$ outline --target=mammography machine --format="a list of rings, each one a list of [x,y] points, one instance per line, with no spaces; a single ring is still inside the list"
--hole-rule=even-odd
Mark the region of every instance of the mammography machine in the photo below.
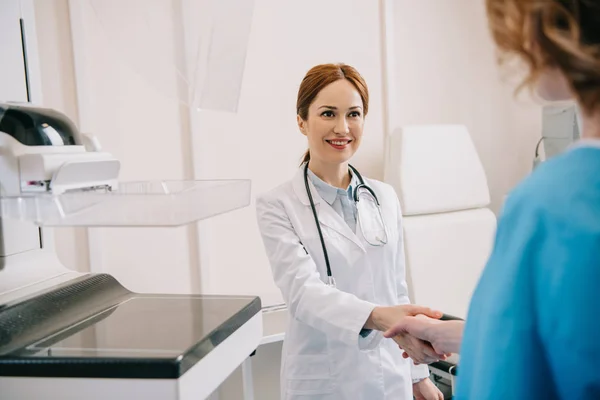
[[[208,397],[257,347],[262,336],[261,299],[253,296],[238,296],[140,294],[129,291],[112,276],[104,273],[79,273],[65,268],[56,257],[51,228],[69,226],[102,227],[135,227],[180,226],[246,206],[250,203],[250,180],[121,182],[119,178],[120,162],[108,152],[102,150],[97,139],[80,133],[74,123],[58,111],[30,104],[0,102],[0,398],[36,399],[45,398],[70,399],[200,399]],[[20,23],[25,75],[27,79],[27,47],[21,18]],[[18,17],[13,25],[19,29]]]

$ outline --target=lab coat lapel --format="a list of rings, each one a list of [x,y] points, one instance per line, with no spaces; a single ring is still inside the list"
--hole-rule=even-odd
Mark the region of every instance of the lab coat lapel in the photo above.
[[[321,201],[318,211],[318,217],[321,224],[335,231],[349,240],[357,246],[364,252],[366,251],[363,245],[355,233],[350,228],[344,220],[329,204],[324,201]]]
[[[366,252],[361,240],[357,236],[349,227],[340,215],[325,201],[321,198],[313,184],[309,181],[309,185],[317,213],[319,221],[322,225],[326,226],[344,237],[356,245],[364,252]],[[304,167],[301,167],[295,177],[293,183],[293,187],[296,194],[301,203],[310,208],[310,201],[307,194],[304,179]]]

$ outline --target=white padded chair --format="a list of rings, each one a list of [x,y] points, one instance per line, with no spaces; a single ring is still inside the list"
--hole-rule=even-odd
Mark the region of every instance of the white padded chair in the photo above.
[[[426,125],[404,127],[393,132],[388,143],[388,154],[385,167],[385,180],[395,188],[403,208],[407,278],[411,299],[416,304],[427,306],[460,318],[466,318],[470,298],[492,249],[496,226],[496,217],[488,208],[490,197],[485,173],[475,148],[466,127],[459,125]],[[454,379],[458,357],[454,357],[447,362],[435,363],[429,366],[435,378],[453,388]]]

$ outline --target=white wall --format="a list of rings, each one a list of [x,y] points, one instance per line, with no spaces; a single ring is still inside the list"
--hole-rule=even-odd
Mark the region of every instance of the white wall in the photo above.
[[[450,1],[428,0],[387,0],[386,3],[391,10],[393,58],[391,62],[390,93],[394,98],[390,111],[391,127],[413,124],[438,123],[455,123],[464,124],[468,127],[485,169],[491,193],[491,208],[497,212],[506,193],[531,170],[535,145],[541,134],[541,108],[529,101],[513,97],[514,79],[508,80],[507,71],[499,69],[496,63],[494,48],[487,26],[484,1],[478,0],[456,0]]]

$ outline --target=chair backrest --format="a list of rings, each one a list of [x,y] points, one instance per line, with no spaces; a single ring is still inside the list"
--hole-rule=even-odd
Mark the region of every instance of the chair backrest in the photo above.
[[[411,299],[415,304],[425,305],[462,318],[466,317],[471,296],[491,251],[496,227],[496,217],[487,207],[490,201],[489,191],[484,170],[466,127],[459,125],[429,125],[425,126],[407,126],[393,132],[388,143],[388,154],[385,167],[385,180],[394,187],[400,199],[403,210],[407,276]]]

